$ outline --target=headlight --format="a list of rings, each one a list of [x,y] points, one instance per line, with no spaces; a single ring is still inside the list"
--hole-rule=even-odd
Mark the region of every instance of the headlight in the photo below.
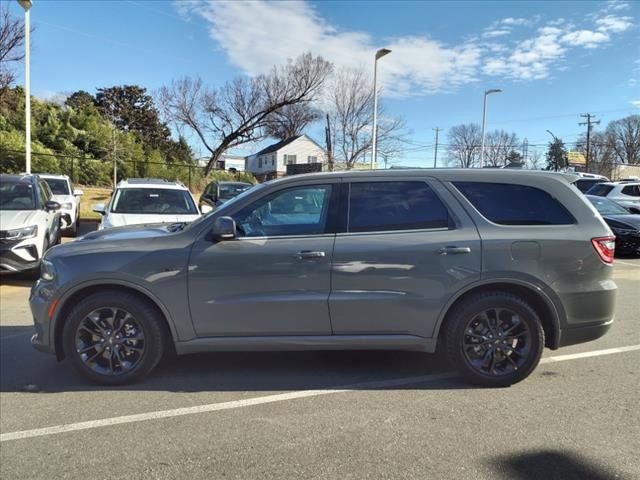
[[[40,276],[43,280],[50,281],[54,280],[56,277],[56,271],[53,263],[45,259],[43,259],[41,263]]]
[[[36,225],[31,226],[17,229],[7,230],[3,236],[5,240],[22,240],[30,238],[36,237],[38,232],[38,228]]]
[[[73,205],[71,202],[61,203],[61,209],[66,210],[72,210],[73,206]]]

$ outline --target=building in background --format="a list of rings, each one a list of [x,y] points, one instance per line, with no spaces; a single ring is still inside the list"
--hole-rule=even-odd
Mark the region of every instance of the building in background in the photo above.
[[[246,171],[252,173],[259,181],[263,181],[281,177],[287,174],[287,165],[310,164],[314,164],[318,163],[324,165],[326,162],[326,153],[324,149],[307,135],[300,135],[275,143],[252,155],[246,157]]]

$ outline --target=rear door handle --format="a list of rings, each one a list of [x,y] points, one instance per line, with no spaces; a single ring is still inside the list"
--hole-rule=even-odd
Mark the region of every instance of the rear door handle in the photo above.
[[[300,260],[305,259],[309,259],[320,258],[325,257],[325,252],[323,251],[303,251],[296,253],[294,256],[295,258]]]
[[[448,246],[446,247],[441,248],[437,251],[442,255],[449,255],[460,254],[471,253],[471,249],[472,248],[468,247]]]

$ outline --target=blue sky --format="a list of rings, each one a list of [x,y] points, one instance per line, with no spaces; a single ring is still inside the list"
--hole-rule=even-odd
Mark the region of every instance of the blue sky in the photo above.
[[[72,1],[36,0],[30,16],[36,29],[32,42],[32,90],[37,96],[50,98],[62,93],[117,84],[140,84],[152,91],[182,75],[199,75],[210,85],[218,85],[239,74],[254,75],[305,51],[321,54],[339,66],[364,66],[372,70],[373,53],[380,47],[391,47],[392,53],[379,62],[382,87],[381,103],[389,114],[403,116],[411,132],[405,153],[396,162],[409,165],[433,165],[434,126],[442,128],[440,142],[446,142],[446,130],[454,124],[481,121],[483,89],[500,87],[505,92],[489,97],[488,129],[503,128],[528,139],[532,149],[549,141],[548,129],[571,145],[585,128],[578,125],[580,113],[595,113],[603,126],[610,121],[640,111],[640,2],[478,2],[266,2],[148,1]],[[320,126],[309,133],[321,140]],[[10,8],[18,15],[21,8],[13,1]],[[251,153],[253,147],[236,153]]]

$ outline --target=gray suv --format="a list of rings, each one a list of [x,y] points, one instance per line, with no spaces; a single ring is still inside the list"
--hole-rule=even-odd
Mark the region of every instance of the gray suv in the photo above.
[[[125,384],[148,374],[168,351],[184,354],[207,351],[339,349],[395,349],[444,353],[469,381],[490,386],[506,386],[526,378],[538,364],[544,347],[553,349],[602,337],[612,324],[616,286],[612,279],[614,237],[601,216],[570,182],[575,176],[527,171],[442,169],[333,173],[294,176],[253,187],[195,222],[115,228],[92,233],[49,251],[43,261],[41,277],[32,289],[30,301],[35,323],[32,345],[66,360],[89,379],[107,384]]]

